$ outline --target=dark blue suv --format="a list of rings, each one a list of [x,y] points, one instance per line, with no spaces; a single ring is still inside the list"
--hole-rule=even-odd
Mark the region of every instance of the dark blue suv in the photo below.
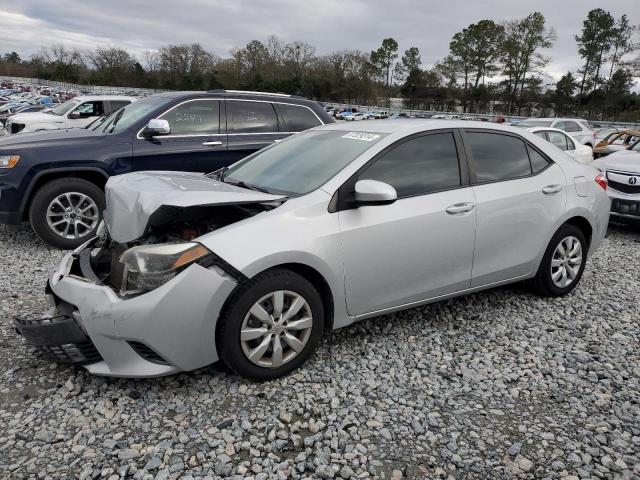
[[[17,224],[28,219],[39,237],[47,243],[62,248],[74,248],[92,236],[100,222],[105,203],[103,188],[109,176],[142,170],[169,170],[210,172],[232,164],[249,154],[297,132],[333,121],[319,103],[295,96],[232,91],[211,91],[207,92],[174,92],[157,94],[132,103],[87,128],[20,134],[0,138],[0,223]]]

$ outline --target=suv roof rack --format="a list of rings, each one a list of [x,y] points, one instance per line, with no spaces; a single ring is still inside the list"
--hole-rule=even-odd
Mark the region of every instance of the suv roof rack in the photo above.
[[[300,96],[281,93],[265,92],[256,91],[234,90],[218,89],[210,90],[206,93],[226,93],[237,94],[256,95],[275,96],[293,98],[306,98]]]

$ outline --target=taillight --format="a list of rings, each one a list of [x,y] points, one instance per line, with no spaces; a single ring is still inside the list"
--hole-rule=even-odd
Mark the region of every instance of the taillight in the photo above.
[[[608,184],[607,180],[604,175],[600,174],[598,174],[595,178],[595,182],[602,188],[605,190],[607,190]]]

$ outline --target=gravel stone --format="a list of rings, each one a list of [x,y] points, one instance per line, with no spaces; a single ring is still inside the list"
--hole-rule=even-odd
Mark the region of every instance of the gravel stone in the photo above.
[[[591,255],[580,286],[566,298],[539,298],[517,284],[366,320],[325,336],[316,354],[301,369],[282,379],[261,383],[246,382],[217,364],[193,372],[156,379],[119,379],[90,376],[84,369],[52,362],[17,336],[9,321],[16,314],[36,314],[48,308],[44,291],[48,270],[64,253],[43,245],[26,227],[10,229],[0,225],[0,478],[49,480],[60,479],[209,480],[232,479],[396,479],[518,479],[637,478],[640,474],[640,305],[637,299],[640,291],[640,229],[612,226],[601,248]]]

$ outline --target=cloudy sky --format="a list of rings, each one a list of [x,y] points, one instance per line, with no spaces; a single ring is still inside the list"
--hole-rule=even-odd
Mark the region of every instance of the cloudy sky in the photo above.
[[[634,24],[640,23],[640,0],[539,0],[532,2],[516,0],[230,0],[157,0],[133,3],[129,0],[85,0],[81,1],[65,0],[0,0],[0,53],[15,50],[25,58],[38,51],[42,45],[60,43],[81,48],[90,48],[100,45],[113,45],[123,47],[138,55],[147,50],[153,50],[163,45],[198,42],[223,58],[233,46],[242,46],[252,39],[264,40],[273,33],[287,41],[302,40],[315,46],[319,54],[347,48],[354,48],[369,51],[379,45],[384,37],[391,36],[399,42],[401,52],[411,46],[419,46],[424,64],[430,65],[446,55],[451,36],[469,24],[485,18],[499,21],[524,17],[534,9],[541,11],[557,33],[558,39],[547,53],[552,59],[547,72],[555,78],[580,66],[574,36],[579,31],[588,11],[603,6],[616,17],[626,13]]]

